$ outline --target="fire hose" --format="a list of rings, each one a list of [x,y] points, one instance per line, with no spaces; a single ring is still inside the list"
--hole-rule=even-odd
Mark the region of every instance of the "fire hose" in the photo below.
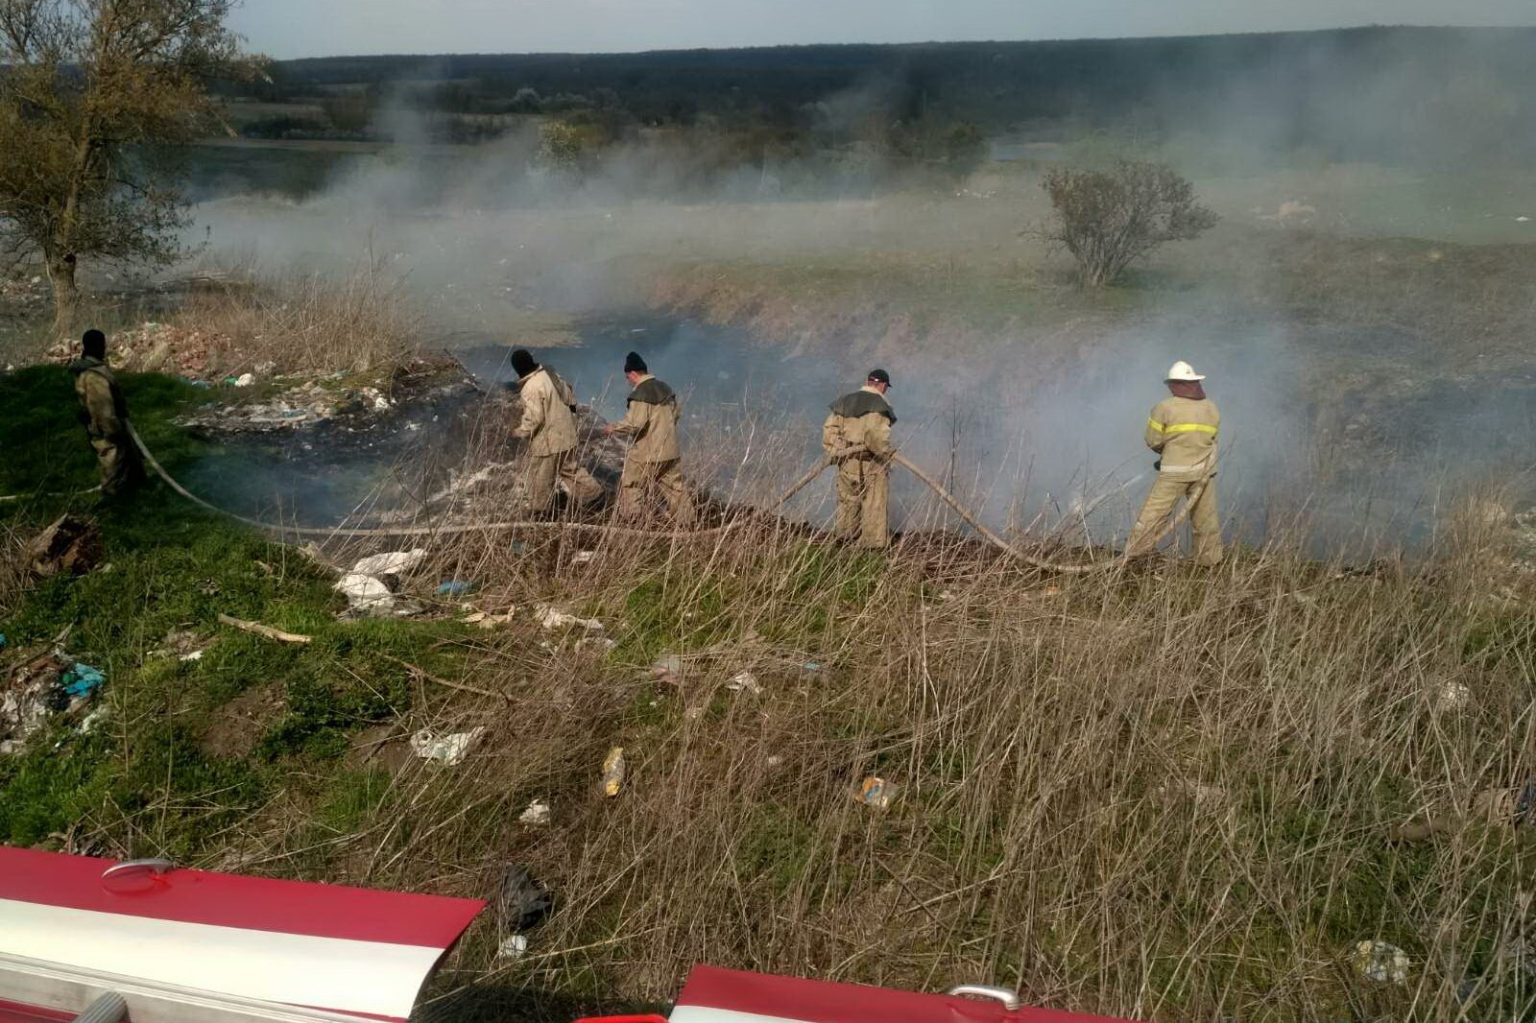
[[[661,538],[681,538],[720,534],[745,523],[739,519],[718,526],[695,530],[657,531],[643,528],[571,521],[537,520],[427,526],[355,527],[303,527],[264,522],[219,507],[189,491],[160,464],[131,423],[127,423],[129,434],[149,468],[178,495],[205,509],[263,531],[301,537],[345,538],[447,536],[526,529],[571,529],[616,535]],[[1014,558],[1040,570],[1062,574],[1088,574],[1122,565],[1129,555],[1089,565],[1069,565],[1050,561],[1019,550],[987,527],[934,478],[897,451],[891,459],[913,474],[989,543]],[[824,458],[811,467],[769,508],[776,511],[819,477],[834,462]],[[1181,525],[1205,489],[1203,485],[1188,497],[1182,510],[1146,547],[1154,547]]]

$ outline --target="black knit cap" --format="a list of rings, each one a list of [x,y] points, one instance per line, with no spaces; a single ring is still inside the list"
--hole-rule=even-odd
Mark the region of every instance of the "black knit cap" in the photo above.
[[[524,349],[517,349],[512,352],[511,359],[511,364],[514,370],[520,378],[527,376],[539,368],[531,353]]]
[[[101,358],[105,356],[106,344],[106,337],[104,333],[96,328],[85,331],[82,337],[82,350],[85,355]]]
[[[624,365],[624,372],[628,373],[632,372],[644,375],[648,373],[648,366],[642,357],[637,352],[629,352],[626,357]]]
[[[887,371],[881,368],[871,369],[868,375],[867,380],[876,382],[891,386],[891,379]]]

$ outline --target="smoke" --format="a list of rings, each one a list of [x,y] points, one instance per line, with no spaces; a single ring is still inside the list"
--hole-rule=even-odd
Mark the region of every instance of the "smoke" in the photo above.
[[[1536,151],[1528,71],[1487,35],[1446,33],[1427,65],[1423,37],[1390,37],[1367,48],[1352,36],[1294,40],[1247,67],[1172,69],[1103,134],[1064,122],[1019,129],[1018,138],[1056,143],[1079,156],[1148,152],[1176,161],[1228,219],[1202,251],[1220,253],[1221,285],[1201,282],[1211,263],[1169,251],[1183,287],[1157,286],[1137,296],[1134,316],[1106,312],[1070,329],[1004,320],[957,350],[938,323],[914,345],[892,346],[858,334],[885,314],[907,315],[898,298],[879,293],[862,316],[832,320],[825,335],[792,349],[740,329],[665,319],[649,308],[655,268],[748,265],[803,267],[807,287],[841,274],[872,280],[885,261],[962,265],[958,273],[997,277],[1029,255],[1017,232],[1044,216],[1033,167],[987,172],[965,190],[996,195],[984,204],[930,186],[922,192],[892,187],[892,169],[858,141],[911,95],[900,80],[882,74],[823,98],[811,112],[823,153],[764,152],[747,162],[717,134],[649,131],[587,157],[578,171],[550,161],[536,126],[475,148],[433,146],[419,114],[394,103],[381,117],[401,146],[349,161],[320,193],[297,203],[253,192],[211,200],[196,209],[197,238],[210,237],[206,259],[325,274],[373,264],[418,295],[440,342],[482,349],[483,370],[494,376],[495,347],[518,343],[530,311],[554,310],[583,317],[583,348],[545,354],[611,417],[623,414],[619,359],[633,346],[685,396],[695,438],[740,440],[744,423],[781,423],[803,438],[801,461],[815,456],[825,406],[878,362],[894,373],[898,436],[908,454],[942,474],[998,524],[1074,526],[1096,539],[1122,534],[1151,470],[1141,431],[1168,364],[1185,358],[1210,375],[1209,391],[1225,413],[1222,495],[1237,537],[1256,541],[1300,514],[1329,542],[1419,539],[1444,495],[1499,470],[1503,449],[1485,438],[1531,435],[1530,392],[1491,377],[1458,379],[1459,404],[1430,401],[1449,339],[1405,330],[1409,350],[1373,362],[1362,312],[1299,302],[1278,283],[1296,272],[1273,262],[1295,227],[1273,220],[1285,202],[1312,213],[1302,230],[1480,240],[1491,228],[1463,210],[1511,203],[1498,222],[1512,230],[1516,200],[1468,188],[1446,201],[1447,188]],[[1380,401],[1368,393],[1391,368],[1422,353],[1433,368]],[[919,489],[898,487],[897,512],[917,519],[928,502]],[[1447,456],[1446,437],[1470,429],[1479,438],[1471,455]],[[1370,414],[1370,443],[1346,432],[1351,404]],[[1058,302],[1049,262],[1033,269],[1044,303]],[[1534,303],[1498,327],[1512,333],[1530,328]],[[1318,338],[1342,338],[1340,350],[1323,350]],[[1244,292],[1222,292],[1236,279],[1252,284]]]

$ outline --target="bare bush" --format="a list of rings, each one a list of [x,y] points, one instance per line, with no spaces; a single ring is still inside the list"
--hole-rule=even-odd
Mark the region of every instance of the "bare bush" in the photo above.
[[[1077,260],[1080,283],[1089,288],[1115,283],[1129,266],[1166,242],[1194,239],[1217,223],[1218,215],[1196,202],[1192,183],[1167,166],[1148,162],[1122,161],[1107,171],[1058,169],[1047,174],[1042,186],[1050,197],[1056,219],[1047,232],[1048,239],[1065,247]]]

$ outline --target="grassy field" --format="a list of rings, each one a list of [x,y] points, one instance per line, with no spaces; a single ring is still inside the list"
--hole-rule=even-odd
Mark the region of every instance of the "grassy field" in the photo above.
[[[124,508],[53,496],[94,482],[66,373],[35,366],[0,377],[0,490],[0,532],[10,553],[65,508],[101,523],[107,563],[90,574],[24,586],[14,568],[0,572],[2,670],[61,635],[68,654],[105,670],[107,719],[87,735],[66,718],[0,764],[0,841],[284,876],[492,898],[508,865],[525,865],[555,892],[556,908],[523,957],[497,958],[502,922],[488,912],[427,996],[428,1019],[553,1021],[664,1002],[694,961],[931,990],[968,980],[1016,985],[1032,1003],[1166,1020],[1514,1020],[1536,1014],[1535,832],[1513,806],[1536,770],[1532,577],[1514,570],[1501,493],[1441,514],[1427,555],[1352,566],[1303,558],[1304,537],[1279,529],[1208,574],[1169,560],[1081,579],[1046,578],[944,532],[915,531],[889,558],[845,550],[798,526],[762,522],[691,541],[493,536],[436,545],[405,587],[427,608],[417,619],[346,621],[329,573],[300,551],[193,509],[156,484]],[[862,354],[994,372],[1006,350],[1043,382],[1068,378],[1108,337],[1217,335],[1241,355],[1280,325],[1304,357],[1297,372],[1323,396],[1465,395],[1528,376],[1536,275],[1519,226],[1439,202],[1424,183],[1360,169],[1203,182],[1225,222],[1202,241],[1165,250],[1123,286],[1091,296],[1069,287],[1065,265],[1025,231],[1045,216],[1030,170],[978,178],[964,193],[773,203],[612,203],[573,208],[448,209],[386,221],[377,240],[395,283],[326,288],[302,272],[168,311],[175,328],[219,331],[235,355],[319,373],[408,350],[412,334],[469,327],[512,340],[530,323],[554,333],[574,300],[649,305],[748,327],[803,354],[851,344]],[[126,377],[135,420],[172,471],[240,472],[222,449],[182,432],[173,419],[210,395],[164,375]],[[324,209],[244,201],[242,217],[372,254],[374,226]],[[457,767],[416,758],[408,737],[481,729],[480,739]],[[1401,947],[1411,964],[1401,982],[1369,980],[1351,959],[1359,941]],[[475,579],[474,609],[511,618],[487,631],[434,594],[440,580]],[[291,648],[218,624],[221,612],[314,637]],[[629,774],[617,798],[599,794],[599,766],[612,746],[625,747]],[[600,620],[611,649],[579,626],[543,627],[544,605]],[[895,789],[885,809],[853,796],[871,775]],[[1285,201],[1315,206],[1309,223],[1268,220]],[[535,798],[553,807],[547,827],[518,820]],[[177,657],[176,635],[208,650],[199,662]],[[323,553],[338,564],[372,549],[332,545]],[[780,480],[747,478],[742,493],[768,492]]]
[[[1478,793],[1518,786],[1531,774],[1536,735],[1529,691],[1536,651],[1527,584],[1508,575],[1505,537],[1473,514],[1452,522],[1434,560],[1354,572],[1293,557],[1283,536],[1209,574],[1167,563],[1075,581],[1046,579],[945,535],[915,534],[890,559],[828,547],[800,529],[761,524],[694,542],[615,540],[591,548],[526,536],[438,546],[409,584],[431,611],[419,620],[344,622],[326,574],[297,552],[197,512],[156,486],[124,509],[72,502],[103,525],[110,568],[5,593],[0,625],[13,657],[64,632],[70,654],[107,671],[106,722],[87,736],[65,720],[0,765],[0,838],[111,855],[168,854],[188,865],[489,897],[508,864],[524,864],[555,891],[556,909],[523,958],[496,959],[497,913],[479,923],[428,998],[431,1018],[559,1020],[581,1008],[645,1006],[666,999],[693,961],[929,989],[976,978],[1018,986],[1032,1002],[1160,1019],[1511,1019],[1532,1012],[1536,992],[1521,945],[1536,858],[1529,829],[1475,809]],[[38,494],[88,485],[92,473],[61,370],[33,368],[0,380],[1,491]],[[127,380],[138,423],[173,469],[220,456],[170,424],[194,394],[178,381],[145,375]],[[407,735],[486,729],[464,764],[452,768],[414,758]],[[482,580],[474,605],[513,619],[485,632],[430,596],[440,577]],[[1362,939],[1404,948],[1412,964],[1402,984],[1365,979],[1349,958]],[[591,645],[580,625],[548,630],[535,621],[541,602],[599,619],[614,648]],[[288,647],[218,625],[219,612],[314,636],[310,646]],[[42,496],[4,508],[7,533],[20,539],[62,507]],[[599,767],[611,746],[625,747],[629,774],[618,798],[598,793]],[[212,644],[198,663],[156,652],[174,630]],[[864,777],[884,777],[895,796],[883,810],[853,797]],[[1427,843],[1394,841],[1400,826],[1430,817],[1439,830]],[[552,824],[530,827],[518,815],[535,798],[551,803]],[[745,670],[761,691],[726,685]]]

